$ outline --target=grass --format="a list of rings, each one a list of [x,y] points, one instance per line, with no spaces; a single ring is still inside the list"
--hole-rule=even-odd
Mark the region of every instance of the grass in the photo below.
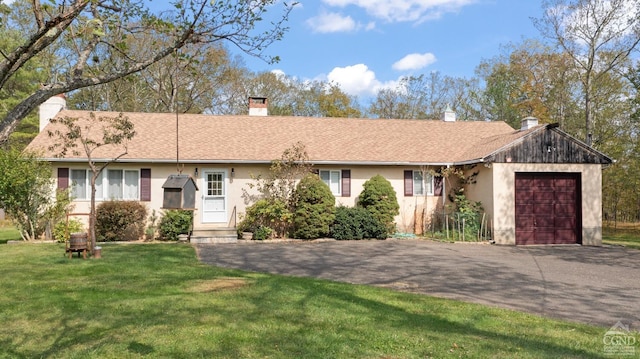
[[[619,245],[631,248],[640,249],[640,224],[636,223],[617,223],[615,226],[611,223],[603,226],[603,243],[610,245]]]
[[[19,232],[10,222],[6,220],[2,220],[0,223],[0,244],[6,244],[10,240],[20,240],[22,239]]]
[[[388,289],[320,280],[253,273],[207,266],[199,263],[191,246],[176,244],[103,244],[102,259],[66,259],[62,244],[0,245],[0,324],[0,358],[147,358],[437,358],[603,358],[602,338],[607,328],[565,322],[512,311],[394,291]]]

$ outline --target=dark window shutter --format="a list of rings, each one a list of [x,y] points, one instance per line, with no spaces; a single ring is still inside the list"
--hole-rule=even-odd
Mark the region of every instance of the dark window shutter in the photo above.
[[[350,189],[351,174],[350,170],[342,170],[341,179],[341,196],[344,197],[350,197]]]
[[[405,170],[404,173],[404,195],[407,196],[413,196],[413,171],[411,170]]]
[[[439,176],[435,176],[433,180],[434,184],[434,196],[442,196],[443,188],[443,177]]]
[[[151,169],[144,168],[140,170],[140,201],[151,201]]]
[[[57,181],[58,183],[57,188],[61,190],[66,189],[69,187],[69,168],[58,168],[57,177],[58,177]]]

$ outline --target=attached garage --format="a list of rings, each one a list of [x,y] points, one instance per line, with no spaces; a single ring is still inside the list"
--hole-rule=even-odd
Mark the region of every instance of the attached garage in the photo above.
[[[553,124],[529,127],[525,120],[522,129],[513,133],[512,137],[497,137],[492,141],[503,143],[487,155],[468,165],[466,175],[474,180],[464,188],[468,198],[481,203],[490,221],[493,241],[497,244],[514,245],[541,245],[574,244],[598,246],[602,244],[602,169],[614,162],[610,158],[567,134]]]
[[[515,235],[516,245],[545,244],[581,244],[581,227],[580,182],[580,173],[515,173]]]

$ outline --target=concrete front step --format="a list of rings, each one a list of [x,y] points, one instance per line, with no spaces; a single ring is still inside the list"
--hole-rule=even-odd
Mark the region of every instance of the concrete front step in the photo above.
[[[235,228],[210,228],[208,229],[194,229],[190,238],[190,242],[193,243],[205,244],[208,243],[233,243],[237,242],[237,232]]]

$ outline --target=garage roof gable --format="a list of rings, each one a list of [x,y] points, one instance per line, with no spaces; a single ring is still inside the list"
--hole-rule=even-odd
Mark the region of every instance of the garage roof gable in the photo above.
[[[609,157],[559,129],[557,124],[549,124],[537,128],[519,139],[501,148],[482,158],[481,162],[492,162],[505,163],[509,162],[520,163],[567,163],[596,164],[609,165],[614,161]]]

